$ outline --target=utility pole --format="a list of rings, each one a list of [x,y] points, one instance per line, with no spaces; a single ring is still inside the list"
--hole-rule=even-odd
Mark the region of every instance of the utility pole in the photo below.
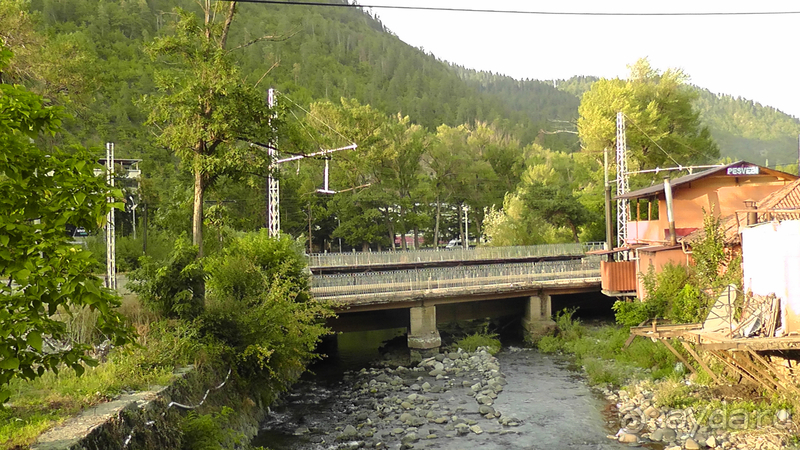
[[[267,226],[270,237],[277,237],[280,232],[280,193],[279,180],[276,175],[279,164],[317,156],[325,156],[324,189],[318,189],[317,192],[327,194],[333,194],[337,192],[329,189],[328,183],[329,179],[329,164],[330,154],[336,152],[346,150],[353,150],[357,148],[357,144],[354,143],[348,146],[334,149],[329,149],[304,155],[297,155],[282,159],[277,159],[277,138],[274,138],[269,144],[267,149],[270,160],[269,171],[267,185],[268,194],[267,219]],[[269,122],[273,130],[273,135],[276,135],[273,121],[276,117],[274,112],[276,91],[271,87],[268,92],[268,105],[272,113]],[[258,144],[251,143],[251,146],[257,146],[264,148]],[[311,240],[311,235],[309,230],[309,243]]]
[[[268,105],[271,112],[269,123],[273,131],[273,138],[268,148],[268,153],[270,160],[269,171],[267,183],[268,196],[267,221],[267,226],[270,237],[277,237],[280,231],[280,220],[279,201],[280,201],[279,182],[276,172],[278,169],[276,161],[277,153],[277,140],[274,120],[276,117],[274,110],[275,104],[275,93],[273,87],[268,90]]]
[[[613,231],[611,207],[611,187],[608,174],[608,149],[607,146],[604,150],[604,190],[605,204],[606,244],[606,250],[613,250]],[[611,254],[609,254],[609,261],[613,260]]]
[[[112,206],[107,214],[106,233],[107,272],[106,277],[105,287],[112,289],[117,289],[116,277],[115,242],[115,210]],[[113,188],[115,184],[114,175],[114,143],[107,143],[106,148],[106,175],[108,185]],[[107,199],[108,203],[114,203],[114,198],[109,196]]]
[[[464,211],[464,248],[467,249],[469,248],[469,239],[468,228],[469,224],[468,217],[468,213],[469,207],[465,203],[463,207]]]
[[[625,194],[629,191],[627,163],[627,149],[624,114],[618,111],[616,121],[616,157],[617,189],[617,198]],[[619,247],[625,246],[627,239],[628,203],[627,199],[618,198],[617,203],[617,243]]]

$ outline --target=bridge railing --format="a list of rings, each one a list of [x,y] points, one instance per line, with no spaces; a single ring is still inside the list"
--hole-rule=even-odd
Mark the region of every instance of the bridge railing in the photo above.
[[[313,254],[309,256],[309,267],[334,267],[434,262],[455,261],[476,261],[483,260],[557,256],[583,256],[587,251],[603,249],[605,242],[582,243],[549,244],[530,246],[486,247],[442,249],[372,252],[333,253]]]
[[[586,258],[579,260],[530,262],[522,263],[433,268],[384,272],[374,272],[322,275],[313,276],[311,292],[314,296],[321,299],[345,296],[422,291],[447,288],[495,285],[564,279],[580,279],[600,276],[600,265],[599,258]]]

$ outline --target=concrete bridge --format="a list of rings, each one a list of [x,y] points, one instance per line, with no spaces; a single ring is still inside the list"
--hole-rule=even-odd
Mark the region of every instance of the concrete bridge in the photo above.
[[[602,242],[588,247],[584,244],[564,244],[544,246],[493,248],[448,251],[429,251],[312,255],[311,260],[313,277],[311,291],[315,298],[332,301],[339,316],[334,327],[339,330],[407,327],[409,348],[423,350],[440,347],[441,340],[436,324],[472,318],[482,318],[503,313],[523,315],[522,321],[527,333],[538,334],[552,326],[552,296],[600,291],[600,257],[586,255],[587,249],[601,248]]]

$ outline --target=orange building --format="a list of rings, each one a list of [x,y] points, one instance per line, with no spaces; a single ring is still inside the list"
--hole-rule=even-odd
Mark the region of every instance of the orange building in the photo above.
[[[680,177],[670,181],[672,193],[675,240],[671,242],[664,183],[630,192],[617,198],[629,200],[629,216],[626,241],[623,250],[629,250],[630,260],[604,263],[601,271],[604,293],[613,296],[630,296],[635,295],[641,299],[643,291],[639,274],[648,272],[650,265],[657,271],[670,262],[677,264],[688,264],[690,260],[683,238],[703,226],[704,213],[711,213],[719,217],[729,216],[747,207],[746,202],[757,202],[795,180],[797,176],[741,161]]]

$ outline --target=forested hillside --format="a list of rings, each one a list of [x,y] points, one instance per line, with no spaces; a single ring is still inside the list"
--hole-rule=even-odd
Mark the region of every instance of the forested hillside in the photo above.
[[[331,187],[347,191],[331,198],[314,194],[321,182],[322,160],[305,161],[282,169],[283,229],[295,235],[311,233],[316,249],[329,248],[342,239],[345,246],[383,248],[394,246],[393,236],[408,233],[432,241],[458,237],[463,207],[470,207],[472,235],[482,234],[485,215],[514,204],[508,193],[540,216],[515,232],[525,242],[602,237],[596,190],[598,156],[581,147],[577,125],[580,99],[598,79],[584,76],[555,81],[517,80],[498,74],[475,71],[440,61],[436,56],[406,45],[373,17],[360,9],[256,4],[239,4],[225,47],[247,84],[265,92],[268,87],[277,87],[282,110],[279,146],[285,152],[308,152],[337,143],[331,136],[358,141],[359,152],[332,158]],[[171,235],[190,229],[192,182],[186,164],[156,138],[163,134],[162,123],[152,117],[153,104],[165,82],[155,74],[175,63],[151,52],[154,39],[175,33],[176,5],[200,15],[201,3],[185,0],[0,0],[0,35],[16,55],[6,78],[28,85],[71,113],[62,134],[44,140],[51,144],[78,144],[98,148],[108,141],[116,142],[118,156],[140,158],[145,179],[139,194],[151,213],[147,221]],[[798,121],[767,107],[698,89],[694,104],[719,145],[720,156],[774,164],[793,162]],[[207,221],[223,240],[225,229],[252,229],[265,223],[264,173],[219,176],[209,191]],[[537,203],[531,192],[542,192],[579,206],[571,209]],[[646,83],[658,83],[658,77],[647,75]],[[702,161],[717,152],[710,146]]]

